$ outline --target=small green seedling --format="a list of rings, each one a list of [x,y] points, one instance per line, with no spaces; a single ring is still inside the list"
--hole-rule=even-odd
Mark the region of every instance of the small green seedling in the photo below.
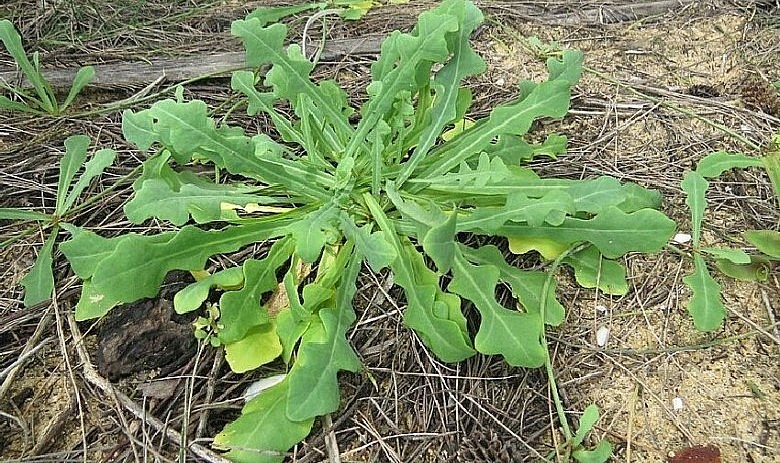
[[[612,444],[605,439],[600,440],[594,449],[588,449],[583,446],[584,440],[591,431],[599,419],[599,411],[597,405],[590,405],[584,411],[580,419],[579,427],[573,437],[567,446],[567,451],[572,458],[580,463],[605,463],[612,454]],[[563,461],[567,461],[565,454]]]
[[[92,179],[100,175],[106,167],[113,163],[115,156],[114,151],[109,149],[98,150],[90,160],[85,163],[89,144],[89,137],[82,135],[74,135],[65,140],[66,152],[61,161],[54,212],[50,214],[29,210],[9,208],[0,208],[0,219],[6,219],[39,222],[39,226],[27,230],[0,244],[0,247],[8,245],[25,236],[40,229],[45,230],[48,234],[32,268],[20,283],[25,287],[24,304],[28,307],[50,299],[54,286],[54,279],[52,271],[53,251],[59,229],[72,227],[62,221],[72,210],[81,193],[88,187]],[[84,169],[79,178],[73,181],[83,165]]]
[[[0,94],[0,108],[29,113],[46,113],[52,115],[58,115],[63,113],[81,91],[94,78],[95,72],[93,66],[86,66],[79,69],[74,78],[69,92],[64,101],[58,102],[52,86],[41,73],[38,52],[33,53],[31,62],[24,50],[20,35],[9,20],[0,20],[0,39],[9,53],[33,87],[35,95],[32,95],[23,89],[4,82],[0,83],[0,87],[16,96],[21,101],[16,101]]]
[[[361,269],[389,270],[407,298],[402,320],[438,358],[454,363],[478,354],[501,355],[511,366],[540,367],[549,361],[544,327],[564,322],[564,307],[555,299],[555,279],[542,270],[523,270],[509,264],[497,246],[466,245],[459,238],[472,234],[508,239],[516,253],[535,251],[555,257],[575,269],[578,281],[618,294],[626,291],[625,272],[617,259],[629,252],[659,252],[674,232],[675,223],[658,210],[659,193],[609,177],[580,180],[541,177],[526,164],[538,156],[554,157],[565,152],[567,138],[552,133],[540,144],[523,139],[537,118],[563,118],[569,109],[571,89],[581,76],[582,53],[566,49],[547,59],[547,80],[521,82],[517,99],[496,106],[487,117],[463,125],[473,96],[462,80],[485,71],[485,63],[468,41],[484,17],[471,0],[446,0],[421,16],[411,33],[393,32],[381,45],[381,56],[372,66],[366,101],[358,111],[351,107],[346,94],[332,79],[316,83],[309,78],[314,66],[295,44],[285,46],[287,28],[259,14],[233,22],[232,33],[244,41],[248,65],[268,72],[234,71],[230,86],[246,98],[248,115],[269,119],[276,133],[246,134],[242,127],[217,124],[204,101],[184,101],[181,92],[144,110],[124,112],[122,125],[125,138],[149,155],[124,211],[130,221],[139,224],[156,217],[176,227],[159,234],[126,234],[107,239],[84,229],[71,228],[72,238],[60,247],[85,285],[75,311],[78,320],[100,317],[117,305],[157,295],[167,272],[177,269],[195,272],[201,279],[180,291],[173,301],[177,313],[200,310],[217,301],[219,309],[199,324],[223,345],[228,363],[236,371],[250,371],[273,361],[287,373],[284,379],[246,403],[241,415],[215,438],[214,443],[236,462],[281,462],[289,449],[310,434],[315,418],[336,411],[340,403],[338,373],[360,371],[361,363],[346,336],[357,318],[352,303]],[[233,253],[249,245],[260,250],[233,268],[206,268],[209,257]],[[229,175],[223,184],[188,167],[208,162]],[[498,285],[509,288],[519,304],[508,307],[495,298]],[[481,314],[478,328],[470,331],[463,309],[468,304]],[[595,276],[606,267],[614,270],[606,280]],[[460,126],[445,142],[442,134]],[[292,112],[279,111],[280,104],[291,106]],[[311,268],[311,275],[303,277],[300,268]]]
[[[711,275],[707,267],[707,260],[714,260],[716,267],[724,274],[735,279],[751,281],[765,281],[774,262],[780,260],[780,232],[773,230],[752,230],[744,233],[745,239],[758,249],[758,253],[749,254],[742,249],[728,248],[715,248],[701,246],[701,231],[706,205],[706,192],[709,186],[708,178],[716,178],[726,171],[735,168],[762,167],[767,171],[774,189],[776,200],[780,205],[780,137],[776,134],[766,154],[762,157],[754,157],[721,151],[710,153],[699,162],[695,170],[686,173],[681,185],[687,196],[686,201],[691,213],[694,272],[682,279],[692,292],[688,305],[688,310],[693,319],[695,327],[702,331],[711,331],[720,327],[726,315],[726,310],[721,298],[721,286]]]

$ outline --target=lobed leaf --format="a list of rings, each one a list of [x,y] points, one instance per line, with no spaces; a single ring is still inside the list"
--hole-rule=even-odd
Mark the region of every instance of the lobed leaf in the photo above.
[[[574,198],[576,210],[590,213],[597,214],[609,207],[618,206],[628,199],[623,186],[616,178],[606,176],[602,176],[593,180],[573,183],[566,192]]]
[[[148,179],[134,185],[136,191],[133,197],[123,208],[128,219],[133,223],[139,224],[152,217],[169,221],[175,225],[183,225],[192,218],[197,224],[222,220],[225,218],[224,205],[238,205],[242,207],[252,204],[272,204],[279,203],[279,199],[253,194],[258,188],[216,184],[209,182],[184,182],[176,189],[172,188],[169,182],[163,179]]]
[[[541,317],[537,314],[508,310],[495,300],[495,290],[499,277],[499,270],[491,265],[472,265],[460,253],[456,253],[453,262],[453,278],[449,285],[448,290],[472,301],[481,314],[481,323],[475,338],[475,346],[478,351],[485,354],[501,354],[509,364],[514,366],[537,367],[544,363],[547,353],[546,347],[541,343],[542,325]]]
[[[283,44],[287,33],[287,27],[279,23],[264,27],[258,18],[233,21],[230,32],[242,40],[246,49],[246,61],[249,66],[259,67],[265,64],[272,64],[266,76],[266,85],[273,86],[274,95],[278,98],[288,100],[294,107],[298,102],[298,96],[303,94],[309,97],[314,105],[340,137],[347,140],[355,131],[349,123],[345,93],[332,83],[323,83],[318,87],[310,81],[309,75],[314,65],[301,54],[300,47],[294,44],[289,46],[285,52]]]
[[[438,151],[436,161],[422,173],[422,177],[429,179],[442,175],[480,151],[492,141],[495,137],[503,134],[520,135],[526,133],[535,119],[545,116],[550,117],[562,117],[567,112],[569,104],[569,84],[564,81],[549,81],[541,84],[527,97],[517,103],[498,106],[492,110],[488,120],[482,125],[473,128],[465,132],[450,145]]]
[[[288,375],[290,385],[287,400],[287,417],[295,422],[332,412],[338,408],[340,395],[337,377],[338,370],[357,371],[363,366],[346,338],[346,333],[355,320],[352,300],[356,291],[355,283],[360,269],[361,260],[360,256],[352,252],[351,246],[346,246],[338,252],[353,255],[344,269],[336,291],[334,305],[321,308],[317,314],[319,321],[312,323],[302,337],[297,359]]]
[[[492,207],[476,208],[464,219],[459,222],[459,231],[480,231],[490,233],[497,233],[507,222],[526,223],[532,227],[538,227],[546,222],[554,226],[561,225],[567,215],[575,212],[574,200],[568,193],[558,190],[553,190],[540,198],[529,198],[521,193],[511,194],[507,196],[506,204],[501,208]]]
[[[428,73],[433,63],[444,61],[452,50],[448,46],[446,38],[448,34],[458,30],[457,18],[449,10],[459,2],[445,1],[436,8],[425,12],[420,15],[416,26],[410,35],[395,31],[383,41],[379,59],[371,66],[372,82],[367,89],[369,98],[361,110],[362,118],[346,148],[346,155],[354,157],[361,150],[367,136],[380,120],[386,120],[398,94],[405,91],[412,95],[419,86],[428,84]],[[416,76],[425,75],[425,81],[419,83]]]
[[[327,230],[332,228],[332,223],[338,218],[338,211],[332,202],[323,205],[317,210],[311,212],[305,216],[289,225],[287,230],[292,236],[295,241],[295,246],[296,252],[305,262],[312,263],[318,259],[324,246],[328,241]]]
[[[509,284],[513,294],[528,313],[541,314],[544,286],[548,276],[547,272],[522,270],[507,263],[498,247],[490,245],[474,249],[462,245],[458,248],[469,261],[484,265],[491,265],[499,269],[500,280]],[[554,278],[549,286],[545,300],[544,315],[545,323],[555,326],[559,325],[563,322],[565,315],[565,310],[555,296],[556,286]]]
[[[354,242],[358,252],[365,257],[369,265],[373,271],[378,272],[384,268],[389,266],[397,256],[396,251],[384,236],[384,232],[380,230],[372,233],[368,223],[362,227],[357,227],[352,219],[344,213],[341,217],[342,228],[345,230],[345,236]]]
[[[255,87],[255,82],[256,78],[254,72],[238,70],[233,73],[231,79],[231,88],[244,94],[248,99],[248,107],[247,111],[248,115],[252,116],[262,112],[269,115],[275,127],[285,141],[298,143],[300,146],[305,147],[306,143],[303,136],[293,124],[275,110],[273,106],[275,96],[271,93],[260,93]]]
[[[145,297],[152,297],[156,295],[165,276],[170,270],[201,270],[208,256],[235,251],[246,244],[283,235],[286,228],[295,218],[294,214],[257,220],[244,225],[229,227],[219,230],[204,231],[192,226],[186,226],[175,232],[146,236],[130,234],[99,243],[93,236],[63,243],[60,248],[72,264],[75,260],[82,268],[82,278],[91,277],[89,285],[89,296],[83,292],[79,302],[82,314],[104,313],[118,303],[132,302]],[[85,241],[91,241],[85,256],[80,246]],[[90,270],[92,275],[86,275]]]
[[[460,92],[459,84],[465,77],[482,73],[485,69],[485,64],[481,57],[474,52],[469,43],[469,39],[474,30],[483,22],[483,15],[471,1],[446,3],[450,8],[447,12],[458,18],[459,28],[450,36],[448,48],[453,54],[452,58],[437,72],[432,84],[435,93],[435,97],[430,112],[430,122],[427,123],[419,136],[417,146],[409,159],[404,165],[396,181],[399,188],[407,178],[408,179],[433,146],[446,125],[454,121],[457,116],[457,105]]]
[[[498,233],[511,239],[535,239],[570,245],[581,242],[591,242],[606,258],[617,258],[629,252],[643,252],[650,253],[660,251],[675,231],[675,223],[658,210],[644,209],[631,213],[626,213],[615,207],[609,207],[591,219],[566,218],[560,226],[543,225],[538,227],[533,227],[523,224],[508,224],[501,228]]]
[[[466,328],[466,321],[460,310],[460,299],[440,290],[438,277],[426,267],[422,257],[407,238],[396,235],[396,229],[370,194],[365,194],[364,199],[376,222],[384,233],[385,237],[395,250],[397,257],[390,266],[397,284],[403,288],[407,301],[407,307],[404,313],[405,324],[416,331],[426,346],[432,350],[437,357],[447,362],[457,362],[474,355]]]
[[[421,243],[425,252],[434,262],[439,272],[443,274],[447,273],[451,269],[452,261],[456,249],[455,238],[457,219],[457,213],[451,213],[447,219],[429,229],[422,238]]]
[[[270,319],[268,312],[261,305],[261,297],[265,294],[276,289],[278,284],[276,277],[276,271],[291,257],[293,250],[293,242],[289,239],[280,239],[275,242],[269,251],[267,256],[261,260],[249,259],[243,263],[243,287],[239,290],[225,292],[220,298],[219,304],[220,310],[220,323],[225,326],[219,332],[219,338],[222,343],[227,344],[238,342],[253,328],[268,323]]]

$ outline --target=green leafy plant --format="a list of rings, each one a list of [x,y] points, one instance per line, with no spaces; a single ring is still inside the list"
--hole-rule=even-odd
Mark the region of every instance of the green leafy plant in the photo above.
[[[22,88],[3,82],[0,86],[17,97],[21,102],[13,100],[0,94],[0,108],[23,112],[38,113],[42,112],[54,115],[58,115],[65,111],[81,91],[94,78],[95,72],[93,66],[86,66],[79,69],[74,77],[70,90],[64,101],[58,103],[56,95],[50,84],[41,73],[38,52],[33,53],[31,62],[24,50],[20,35],[9,20],[0,20],[0,39],[11,56],[20,68],[33,87],[35,95],[30,94]]]
[[[286,17],[312,10],[321,10],[323,14],[330,12],[338,15],[345,20],[356,20],[361,18],[367,14],[371,9],[386,3],[395,4],[406,3],[410,0],[329,0],[325,2],[300,3],[296,5],[286,6],[275,6],[259,7],[249,14],[246,19],[257,18],[266,24],[274,23]]]
[[[243,40],[249,66],[269,68],[263,77],[249,71],[234,71],[230,86],[246,97],[249,115],[261,114],[272,122],[279,137],[261,133],[248,136],[241,127],[216,124],[202,100],[165,99],[140,112],[125,111],[122,124],[125,138],[144,151],[156,146],[134,186],[134,196],[123,209],[133,224],[157,217],[180,228],[153,235],[127,234],[107,239],[84,229],[71,229],[72,238],[60,247],[84,285],[76,310],[76,319],[98,318],[117,305],[156,295],[167,272],[176,269],[195,271],[201,279],[177,293],[173,304],[179,313],[211,307],[199,327],[218,339],[233,370],[245,372],[278,359],[288,369],[284,379],[247,402],[240,417],[226,427],[213,442],[236,462],[281,462],[285,452],[308,435],[315,418],[337,410],[340,400],[337,376],[340,371],[359,372],[362,363],[345,336],[356,318],[352,302],[361,268],[390,271],[407,298],[402,319],[441,360],[455,363],[479,353],[501,355],[512,366],[537,367],[550,362],[544,338],[545,325],[559,325],[565,316],[549,272],[513,268],[496,245],[474,247],[458,242],[463,233],[505,237],[517,253],[535,250],[573,268],[580,281],[613,294],[626,292],[625,272],[615,260],[630,252],[656,252],[674,232],[675,224],[655,208],[661,203],[659,193],[607,177],[583,180],[543,179],[525,164],[538,156],[555,156],[565,151],[565,137],[553,134],[540,144],[523,140],[536,118],[562,118],[569,108],[570,90],[580,77],[582,54],[568,49],[547,60],[548,78],[542,82],[523,81],[518,99],[495,107],[487,116],[443,142],[440,135],[465,117],[473,96],[460,82],[485,70],[485,64],[468,43],[471,34],[484,18],[471,1],[449,0],[422,14],[412,33],[393,32],[382,44],[380,58],[372,65],[368,99],[356,115],[335,81],[311,82],[312,65],[295,44],[284,47],[287,29],[255,15],[233,23],[232,33]],[[238,250],[259,242],[263,251],[236,267],[203,273],[209,257]],[[212,164],[229,179],[219,183],[186,167],[194,162]],[[507,308],[496,300],[497,285],[506,284],[519,303]],[[472,305],[480,315],[476,334],[469,331],[463,309]],[[278,104],[290,104],[294,117],[280,111]],[[220,291],[218,301],[208,300],[213,289]],[[596,277],[609,268],[609,278]]]
[[[694,272],[682,279],[692,292],[688,305],[688,310],[697,329],[704,331],[714,330],[720,327],[726,315],[726,309],[721,299],[721,286],[711,275],[707,267],[707,260],[713,260],[718,269],[724,274],[735,279],[754,281],[765,281],[773,262],[780,260],[780,232],[773,230],[751,230],[744,233],[744,238],[757,249],[759,253],[749,254],[742,249],[734,248],[714,248],[701,245],[701,232],[706,206],[706,192],[709,186],[708,178],[717,178],[725,171],[736,168],[763,167],[770,177],[778,204],[780,204],[780,135],[775,135],[764,157],[753,157],[738,153],[730,153],[722,151],[710,153],[699,162],[695,170],[686,173],[681,185],[687,196],[686,201],[691,213]]]
[[[594,405],[590,405],[584,411],[580,419],[579,426],[570,443],[568,451],[570,452],[571,457],[580,463],[603,463],[607,461],[612,454],[612,446],[610,442],[606,440],[600,440],[594,449],[585,449],[582,444],[599,419],[599,412],[598,407]]]
[[[52,270],[54,244],[60,227],[71,227],[62,221],[75,210],[74,205],[93,178],[97,177],[114,161],[115,155],[114,151],[109,149],[98,150],[89,161],[85,163],[90,140],[86,135],[74,135],[65,140],[66,152],[61,161],[60,165],[54,212],[49,214],[43,212],[14,208],[0,208],[0,219],[4,219],[39,222],[38,226],[32,227],[1,243],[1,248],[39,230],[49,232],[31,270],[20,282],[25,287],[24,304],[28,307],[49,299],[54,288],[54,278]],[[75,179],[82,166],[84,171]]]

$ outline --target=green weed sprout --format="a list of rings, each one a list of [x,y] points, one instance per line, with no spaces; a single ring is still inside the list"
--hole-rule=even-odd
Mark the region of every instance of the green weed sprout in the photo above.
[[[706,205],[706,192],[709,186],[708,178],[716,178],[726,171],[735,168],[763,167],[767,172],[773,187],[777,204],[780,205],[780,135],[775,135],[765,155],[761,157],[748,156],[740,153],[730,153],[723,151],[710,153],[699,162],[695,170],[687,172],[681,185],[687,196],[686,201],[691,213],[694,272],[682,279],[692,292],[692,296],[688,304],[688,310],[697,329],[704,331],[711,331],[719,328],[726,316],[726,310],[721,299],[721,286],[709,273],[705,257],[714,261],[718,269],[725,275],[739,280],[752,281],[765,281],[774,262],[780,260],[780,232],[773,230],[749,230],[744,233],[744,238],[756,248],[758,252],[751,255],[739,248],[717,248],[701,246],[701,231]]]
[[[65,140],[66,154],[61,158],[54,212],[50,214],[30,210],[14,208],[0,208],[0,219],[39,222],[37,226],[25,230],[8,240],[0,243],[0,247],[6,246],[40,229],[49,232],[32,268],[20,283],[25,287],[24,304],[28,307],[49,300],[54,288],[54,277],[52,271],[53,251],[58,232],[61,227],[68,228],[72,226],[62,221],[74,210],[74,205],[93,178],[98,176],[115,160],[115,151],[108,149],[98,150],[89,161],[86,161],[90,138],[84,135],[72,135]],[[83,165],[83,172],[76,178]]]
[[[13,100],[0,94],[0,108],[29,113],[46,113],[52,115],[58,115],[63,113],[81,91],[94,78],[95,72],[93,66],[86,66],[79,69],[75,76],[68,94],[63,102],[59,103],[49,82],[45,79],[40,70],[39,56],[37,52],[33,53],[31,62],[23,47],[20,36],[10,21],[0,19],[0,39],[9,53],[32,85],[36,95],[32,95],[23,89],[4,82],[0,83],[1,87],[15,95],[21,102]]]

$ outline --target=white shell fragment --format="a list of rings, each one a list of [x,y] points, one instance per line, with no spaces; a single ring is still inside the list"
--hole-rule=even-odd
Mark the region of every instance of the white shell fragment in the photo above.
[[[504,78],[499,78],[495,81],[495,85],[498,86],[504,86],[505,84],[506,83]]]
[[[677,244],[683,244],[689,242],[692,238],[690,234],[682,233],[678,233],[672,238],[671,242]]]
[[[244,401],[248,401],[252,399],[258,395],[263,391],[272,387],[284,380],[287,374],[281,374],[274,376],[270,377],[261,379],[250,384],[246,389],[243,395]]]
[[[672,406],[674,411],[677,412],[681,411],[684,407],[684,403],[682,398],[678,397],[676,397],[672,399]]]
[[[596,342],[599,347],[604,347],[607,343],[609,339],[610,333],[610,329],[602,325],[597,331],[596,336]]]

